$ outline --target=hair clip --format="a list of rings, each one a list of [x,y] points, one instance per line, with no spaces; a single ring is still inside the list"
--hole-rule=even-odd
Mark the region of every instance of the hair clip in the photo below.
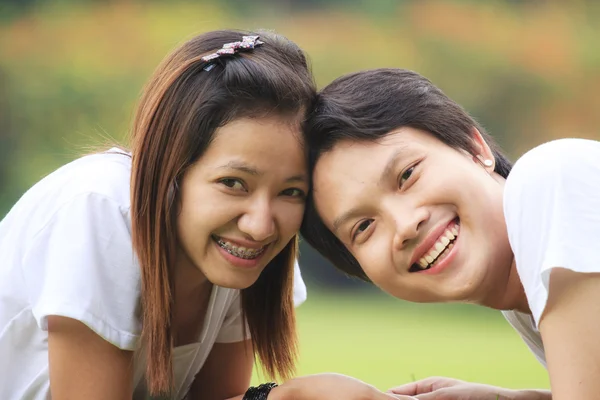
[[[244,51],[253,49],[265,43],[260,41],[258,36],[243,36],[242,41],[238,41],[224,44],[221,49],[217,50],[216,52],[202,57],[201,60],[205,62],[208,62],[218,58],[224,55],[234,55],[240,51]],[[210,71],[214,66],[214,62],[204,67],[204,71]]]

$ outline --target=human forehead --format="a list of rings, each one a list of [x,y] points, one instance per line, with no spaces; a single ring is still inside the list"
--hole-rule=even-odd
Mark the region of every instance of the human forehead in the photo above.
[[[329,229],[332,229],[333,221],[342,210],[354,208],[356,204],[370,204],[376,201],[379,188],[378,183],[385,161],[394,150],[405,148],[400,143],[396,146],[374,142],[353,142],[348,141],[340,143],[330,151],[322,155],[316,164],[313,175],[313,189],[315,205]]]
[[[265,157],[283,159],[288,156],[304,158],[305,150],[299,124],[290,117],[271,116],[270,117],[242,118],[234,120],[219,128],[215,131],[214,136],[204,155],[207,158],[235,153],[240,155]]]
[[[293,137],[298,144],[303,144],[303,138],[301,134],[301,128],[297,116],[267,115],[268,116],[244,117],[235,119],[216,129],[211,144],[225,144],[230,147],[232,140],[241,140],[255,142],[263,139],[269,141],[269,144],[273,144],[278,139],[286,139]]]
[[[330,224],[340,210],[352,208],[357,204],[371,204],[377,201],[379,191],[385,190],[383,186],[389,176],[395,177],[396,170],[406,166],[436,147],[445,145],[428,133],[409,127],[403,127],[393,131],[377,140],[346,140],[338,142],[331,150],[323,154],[316,163],[313,175],[313,185],[315,204],[325,220],[326,224]]]
[[[239,170],[257,176],[269,177],[276,179],[302,175],[306,177],[307,170],[305,149],[301,137],[300,128],[290,120],[277,117],[267,118],[244,118],[235,120],[218,129],[215,133],[212,141],[197,163],[198,168],[208,173],[230,170]]]
[[[436,140],[432,135],[410,127],[401,127],[375,140],[342,140],[336,143],[331,149],[320,156],[315,166],[314,176],[315,180],[331,175],[330,171],[339,172],[353,170],[352,175],[356,174],[363,175],[377,171],[382,168],[387,161],[386,156],[396,155],[399,161],[405,160],[424,150],[431,148]]]

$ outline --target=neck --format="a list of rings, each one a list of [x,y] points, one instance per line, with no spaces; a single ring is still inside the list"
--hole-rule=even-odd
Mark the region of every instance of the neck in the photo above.
[[[174,273],[174,286],[175,296],[174,298],[176,306],[180,304],[185,303],[190,300],[194,300],[211,291],[212,284],[200,270],[192,262],[182,250],[180,250]]]
[[[509,245],[506,252],[507,257],[508,273],[504,278],[505,283],[504,287],[496,287],[496,290],[491,290],[492,294],[483,305],[491,308],[505,311],[510,310],[515,310],[527,314],[531,314],[527,299],[519,276],[516,268],[516,264],[512,250]],[[491,174],[503,190],[506,182],[505,178],[495,172]]]
[[[489,301],[485,305],[491,308],[504,311],[511,310],[515,310],[527,314],[531,314],[527,299],[516,268],[516,264],[513,257],[504,288],[501,288],[502,292],[497,294],[496,298]]]

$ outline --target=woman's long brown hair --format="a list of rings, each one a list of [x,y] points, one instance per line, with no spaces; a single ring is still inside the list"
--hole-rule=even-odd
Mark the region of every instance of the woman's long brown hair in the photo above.
[[[198,36],[185,43],[164,60],[146,86],[138,107],[131,134],[132,168],[131,200],[133,245],[141,268],[142,286],[142,339],[147,355],[146,377],[151,395],[170,394],[173,382],[172,361],[173,271],[177,241],[175,224],[179,198],[178,184],[186,169],[199,159],[210,144],[216,129],[237,118],[260,116],[275,113],[300,124],[314,97],[315,87],[304,53],[293,43],[281,36],[266,32],[216,31]],[[297,352],[293,298],[293,266],[297,249],[297,237],[293,238],[281,253],[270,262],[254,285],[241,291],[242,309],[247,321],[255,352],[269,376],[289,377],[293,372]],[[243,35],[258,35],[265,44],[251,51],[216,60],[212,69],[207,71],[201,57],[221,48],[223,44],[241,40]]]

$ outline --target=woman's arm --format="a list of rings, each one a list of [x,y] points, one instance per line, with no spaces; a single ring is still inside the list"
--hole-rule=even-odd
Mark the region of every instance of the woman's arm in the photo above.
[[[229,343],[216,343],[206,362],[196,377],[189,394],[189,400],[242,400],[244,394],[249,386],[252,372],[253,358],[251,342],[248,340],[243,342]],[[288,381],[273,389],[269,395],[267,400],[322,400],[334,398],[342,398],[348,400],[381,400],[402,399],[406,397],[393,397],[392,395],[383,393],[372,386],[353,378],[338,374],[319,374],[301,377]]]
[[[131,400],[132,396],[133,362],[132,352],[119,349],[99,336],[81,322],[70,318],[55,316],[48,316],[48,338],[50,387],[51,395],[54,400],[75,400],[79,399],[96,400],[104,399],[125,400]]]
[[[254,359],[251,340],[231,343],[215,343],[207,359],[199,373],[197,374],[190,390],[189,400],[223,400],[231,398],[241,398],[248,388],[250,384]]]
[[[553,400],[596,398],[600,392],[600,322],[600,273],[581,273],[556,267],[550,274],[548,300],[539,324],[540,332],[543,339],[550,378]]]

